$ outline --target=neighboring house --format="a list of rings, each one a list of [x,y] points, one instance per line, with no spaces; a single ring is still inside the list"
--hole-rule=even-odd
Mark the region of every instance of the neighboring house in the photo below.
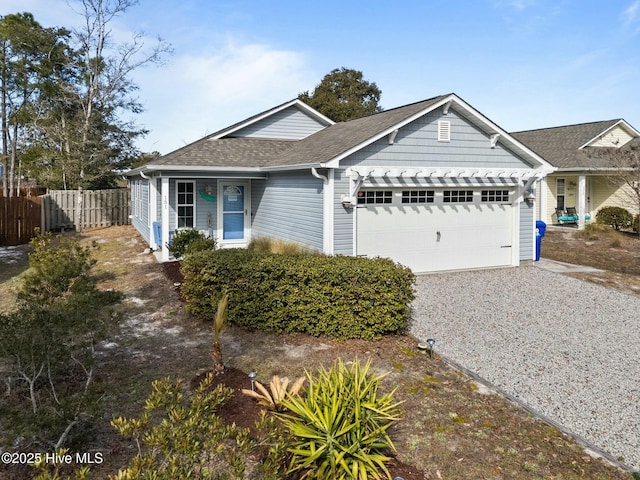
[[[564,223],[557,218],[560,212],[575,208],[578,228],[582,228],[588,219],[594,219],[598,211],[605,206],[620,206],[634,213],[638,210],[624,182],[614,176],[620,167],[611,164],[611,158],[598,149],[618,149],[639,141],[640,133],[623,119],[612,120],[511,133],[514,137],[529,147],[557,169],[536,186],[538,208],[535,214],[548,224]]]
[[[132,192],[133,223],[152,248],[161,250],[162,260],[171,258],[166,247],[175,229],[196,228],[216,238],[220,247],[245,247],[253,237],[271,237],[295,242],[327,254],[379,256],[391,258],[419,272],[517,265],[535,258],[535,220],[532,184],[554,170],[546,161],[457,96],[448,94],[347,122],[335,123],[298,100],[290,101],[192,143],[128,173]]]

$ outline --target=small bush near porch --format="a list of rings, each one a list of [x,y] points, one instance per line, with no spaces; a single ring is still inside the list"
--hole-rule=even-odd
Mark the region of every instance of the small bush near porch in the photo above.
[[[416,277],[410,270],[387,259],[371,259],[342,256],[261,254],[241,249],[231,249],[212,252],[198,252],[186,257],[182,265],[182,272],[185,278],[181,291],[189,312],[203,319],[212,319],[215,312],[215,306],[223,293],[229,294],[229,321],[234,324],[256,330],[279,332],[298,332],[341,339],[354,338],[373,339],[389,333],[401,332],[407,327],[410,317],[410,304],[415,296],[412,288]]]

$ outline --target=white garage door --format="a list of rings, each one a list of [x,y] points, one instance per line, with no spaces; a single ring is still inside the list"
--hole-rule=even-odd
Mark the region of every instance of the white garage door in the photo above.
[[[396,189],[361,190],[358,195],[357,224],[357,255],[388,257],[411,268],[415,273],[436,271],[503,266],[512,264],[512,230],[514,221],[513,208],[510,203],[513,191],[505,189],[430,189],[418,190]]]

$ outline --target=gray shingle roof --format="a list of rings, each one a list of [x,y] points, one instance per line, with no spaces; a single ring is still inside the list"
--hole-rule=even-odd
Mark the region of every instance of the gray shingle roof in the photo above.
[[[312,163],[325,163],[356,147],[435,104],[449,95],[445,95],[374,114],[357,119],[332,125],[294,144],[291,148],[284,152],[281,158],[277,159],[276,164],[285,166]]]
[[[163,156],[151,164],[155,167],[169,166],[174,167],[183,166],[194,167],[257,168],[302,165],[316,165],[327,162],[348,151],[433,105],[449,95],[444,95],[357,119],[332,125],[299,141],[246,138],[213,138],[231,127],[208,136]]]
[[[523,143],[554,166],[563,169],[578,169],[605,168],[609,166],[606,156],[592,154],[589,148],[578,149],[620,121],[620,119],[549,128],[511,133],[513,137]]]
[[[291,148],[296,142],[289,140],[279,140],[248,138],[230,138],[216,139],[209,136],[163,156],[158,160],[153,162],[153,165],[181,166],[224,167],[239,167],[243,168],[260,167],[271,165],[273,161],[281,156],[286,150]]]

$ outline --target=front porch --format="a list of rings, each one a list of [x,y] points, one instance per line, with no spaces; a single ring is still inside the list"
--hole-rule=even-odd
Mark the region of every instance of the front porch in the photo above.
[[[149,176],[149,221],[151,229],[150,248],[156,252],[160,262],[173,260],[168,247],[175,232],[181,229],[196,229],[209,238],[215,238],[220,248],[246,247],[251,240],[251,187],[254,180],[263,180],[264,176],[255,177],[215,176],[193,178],[183,175],[161,175]]]

